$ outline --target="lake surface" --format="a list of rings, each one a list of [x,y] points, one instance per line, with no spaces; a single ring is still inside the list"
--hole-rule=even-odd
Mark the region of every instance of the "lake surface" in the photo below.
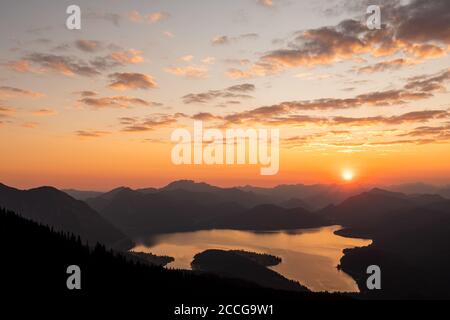
[[[208,249],[216,249],[231,250],[240,249],[255,252],[272,254],[282,258],[282,263],[270,268],[290,279],[296,280],[313,291],[338,291],[357,292],[358,288],[355,282],[349,275],[336,269],[343,254],[343,249],[370,245],[372,240],[348,238],[335,235],[334,231],[339,230],[341,226],[331,226],[313,229],[302,229],[285,231],[263,232],[228,230],[210,230],[157,235],[147,239],[144,243],[139,244],[131,250],[139,252],[150,252],[157,255],[168,255],[176,259],[166,267],[172,268],[191,269],[190,263],[193,259],[194,255]]]

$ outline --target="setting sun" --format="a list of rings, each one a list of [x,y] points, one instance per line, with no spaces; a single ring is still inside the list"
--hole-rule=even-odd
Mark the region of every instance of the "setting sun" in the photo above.
[[[342,172],[342,176],[341,174],[343,180],[348,181],[352,181],[354,177],[354,175],[353,171],[347,169]]]

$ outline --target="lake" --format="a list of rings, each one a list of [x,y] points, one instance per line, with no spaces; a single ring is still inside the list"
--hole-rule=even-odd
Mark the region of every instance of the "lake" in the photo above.
[[[343,254],[343,249],[371,245],[371,240],[342,237],[334,234],[334,231],[339,230],[341,226],[329,226],[320,228],[282,231],[259,232],[231,230],[206,230],[190,232],[163,234],[152,236],[131,250],[138,252],[150,252],[157,255],[166,255],[174,257],[175,261],[166,266],[170,268],[191,269],[190,263],[193,259],[194,255],[208,249],[218,249],[229,250],[240,249],[255,252],[272,254],[282,258],[282,263],[271,268],[287,278],[298,281],[313,291],[325,291],[333,292],[338,291],[357,292],[358,288],[355,281],[347,274],[336,268]]]

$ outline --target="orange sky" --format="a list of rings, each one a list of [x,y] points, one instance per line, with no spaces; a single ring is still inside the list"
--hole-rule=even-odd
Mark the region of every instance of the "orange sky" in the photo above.
[[[450,76],[450,25],[444,14],[448,8],[448,1],[434,1],[423,10],[416,10],[423,0],[382,6],[383,24],[381,30],[369,30],[365,25],[365,6],[334,6],[326,1],[273,1],[272,5],[264,5],[255,0],[237,4],[217,1],[187,3],[183,1],[157,1],[147,4],[137,1],[118,2],[112,7],[108,1],[80,1],[80,7],[86,14],[81,31],[67,30],[64,25],[65,7],[59,2],[44,11],[12,1],[3,5],[0,14],[0,149],[0,182],[21,188],[49,185],[64,188],[106,190],[122,185],[133,187],[161,186],[177,179],[192,179],[224,186],[251,184],[269,186],[284,183],[343,183],[342,172],[350,169],[354,174],[353,184],[391,184],[420,181],[436,184],[450,184],[450,109],[448,87]],[[274,177],[259,175],[260,165],[174,165],[170,157],[173,144],[169,137],[177,127],[192,130],[194,120],[203,120],[205,126],[213,128],[278,128],[281,134],[280,169]],[[8,30],[15,30],[13,37]]]

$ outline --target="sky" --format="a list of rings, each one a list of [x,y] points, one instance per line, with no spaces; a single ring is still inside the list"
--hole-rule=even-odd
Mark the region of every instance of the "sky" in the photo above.
[[[324,0],[317,1],[283,0],[173,0],[157,1],[143,0],[49,1],[3,0],[0,7],[0,182],[21,188],[49,185],[61,188],[105,190],[122,185],[133,187],[161,186],[177,179],[192,179],[224,186],[251,184],[269,186],[285,183],[343,183],[342,173],[352,171],[354,184],[394,184],[421,181],[434,184],[450,184],[450,106],[448,88],[450,76],[450,2],[445,0],[376,1]],[[260,165],[174,165],[171,160],[171,133],[178,128],[192,129],[195,120],[201,120],[208,128],[276,128],[280,130],[280,167],[277,175],[263,176],[259,174]],[[66,8],[74,3],[81,8],[81,30],[66,29]],[[367,7],[377,3],[381,9],[381,29],[367,28]]]

